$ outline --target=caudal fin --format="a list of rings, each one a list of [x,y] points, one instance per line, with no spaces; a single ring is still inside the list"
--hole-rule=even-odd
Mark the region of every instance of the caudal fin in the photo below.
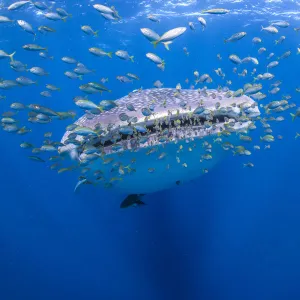
[[[113,52],[108,52],[107,55],[109,58],[112,58]]]
[[[153,44],[154,48],[156,48],[159,42],[159,40],[157,41],[152,41],[151,43]]]
[[[134,56],[130,56],[131,63],[132,62],[134,62]]]
[[[13,58],[16,53],[16,51],[12,53],[13,54],[7,55],[10,57],[11,61],[14,61],[14,58]]]
[[[296,115],[291,113],[290,114],[292,117],[292,121],[294,121],[296,117]]]
[[[95,31],[94,34],[95,37],[99,37],[98,36],[99,31]]]
[[[165,48],[168,50],[170,50],[169,45],[172,44],[172,41],[168,41],[170,42],[165,42],[163,43]]]

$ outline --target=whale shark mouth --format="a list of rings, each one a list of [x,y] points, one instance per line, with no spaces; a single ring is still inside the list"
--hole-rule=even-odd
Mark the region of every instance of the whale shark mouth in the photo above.
[[[128,126],[132,126],[134,129],[136,125],[142,127],[147,131],[143,132],[139,132],[135,134],[123,134],[115,130],[99,138],[94,141],[90,141],[96,148],[101,146],[108,151],[110,147],[118,143],[127,148],[134,148],[143,147],[143,144],[150,145],[159,144],[166,140],[170,141],[177,139],[196,137],[203,137],[210,134],[213,134],[224,128],[225,121],[231,119],[238,121],[234,118],[231,118],[229,114],[225,114],[217,116],[214,116],[209,120],[210,124],[209,128],[205,129],[205,125],[208,120],[209,119],[202,116],[194,116],[188,117],[182,113],[181,115],[165,120],[156,119],[157,121],[155,125],[154,122],[147,122],[137,123],[133,125],[129,124]],[[141,143],[145,138],[148,138],[152,143],[147,142]],[[240,128],[244,128],[243,124],[240,122]],[[120,126],[119,130],[123,128]]]
[[[97,129],[98,136],[85,138],[78,136],[75,138],[82,143],[81,147],[77,147],[80,153],[84,145],[91,145],[102,149],[102,153],[109,154],[120,151],[129,150],[135,150],[174,141],[179,139],[196,138],[203,138],[207,136],[217,134],[225,130],[238,131],[248,127],[252,119],[260,115],[260,113],[254,101],[249,97],[244,95],[240,97],[230,98],[226,97],[227,91],[207,90],[205,89],[201,90],[149,89],[135,92],[116,101],[117,107],[104,112],[99,115],[94,115],[91,119],[90,114],[83,115],[75,124],[93,129]],[[68,144],[61,148],[60,152],[68,151],[76,147],[73,145]],[[120,120],[120,114],[126,114],[132,120],[134,117],[134,122]],[[62,139],[63,145],[67,141],[68,137],[72,132],[67,131]],[[131,104],[134,110],[128,111],[128,104]],[[225,125],[231,120],[233,125],[229,127]],[[148,113],[145,117],[145,108]]]

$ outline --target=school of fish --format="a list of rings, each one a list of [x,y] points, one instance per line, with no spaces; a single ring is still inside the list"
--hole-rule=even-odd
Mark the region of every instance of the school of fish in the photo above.
[[[109,95],[111,91],[106,85],[110,78],[103,78],[98,81],[80,82],[98,71],[89,68],[85,64],[70,56],[55,58],[51,55],[51,48],[56,45],[39,45],[38,34],[54,34],[62,27],[56,27],[57,21],[67,22],[72,16],[66,9],[58,7],[54,4],[37,1],[17,1],[0,10],[0,27],[4,28],[5,24],[16,24],[16,30],[22,30],[28,35],[28,43],[10,53],[0,48],[1,77],[5,75],[5,68],[12,68],[17,74],[16,79],[0,78],[0,101],[6,104],[7,110],[1,112],[1,128],[5,133],[28,136],[35,134],[30,124],[49,124],[63,120],[71,120],[62,139],[58,141],[52,140],[52,132],[48,130],[44,133],[44,142],[40,145],[35,145],[27,141],[22,142],[20,146],[26,152],[29,159],[41,163],[50,163],[49,167],[60,174],[66,172],[78,172],[79,176],[75,191],[83,185],[98,185],[108,188],[127,188],[129,196],[122,202],[121,207],[144,204],[140,197],[149,191],[156,191],[155,187],[135,190],[134,185],[143,186],[142,181],[151,182],[151,177],[161,178],[168,176],[170,183],[158,186],[157,189],[167,188],[181,184],[189,170],[195,170],[196,175],[208,173],[213,164],[208,164],[215,159],[214,153],[220,151],[246,157],[243,166],[251,168],[255,165],[249,160],[252,152],[270,148],[273,142],[284,139],[281,135],[273,133],[271,126],[272,122],[281,122],[285,119],[282,113],[289,109],[293,121],[300,116],[300,108],[290,101],[292,96],[286,95],[279,96],[277,101],[268,101],[269,95],[279,95],[281,82],[271,71],[295,53],[291,51],[282,52],[276,59],[274,52],[269,52],[265,73],[258,74],[256,67],[260,65],[259,56],[268,51],[263,45],[263,35],[267,34],[274,35],[274,47],[278,48],[287,38],[278,34],[290,29],[290,24],[284,20],[266,24],[258,30],[261,36],[251,36],[252,43],[257,49],[258,57],[239,57],[235,52],[224,59],[219,53],[216,61],[225,60],[234,67],[232,71],[236,76],[249,78],[248,83],[235,90],[230,89],[232,82],[218,65],[210,74],[201,74],[196,70],[190,70],[191,77],[180,83],[174,83],[173,87],[165,87],[163,82],[157,79],[149,89],[137,88],[121,99],[105,100],[96,103],[87,98],[91,94]],[[81,96],[72,95],[74,106],[67,111],[57,111],[37,103],[16,102],[9,98],[8,90],[38,84],[39,77],[48,76],[49,80],[56,74],[49,74],[43,66],[44,59],[62,62],[71,68],[63,74],[69,79],[78,80],[78,86]],[[207,15],[222,15],[224,19],[230,11],[224,8],[214,8],[199,12],[200,17],[194,17],[196,22],[190,22],[171,29],[165,30],[161,19],[153,13],[146,16],[151,28],[151,22],[159,23],[161,29],[159,34],[150,28],[138,28],[137,32],[145,37],[145,43],[149,42],[149,51],[145,53],[144,59],[150,61],[149,68],[155,66],[163,72],[167,66],[166,61],[178,39],[190,30],[195,31],[199,25],[202,31],[209,30],[209,21],[205,19]],[[40,26],[36,29],[26,20],[13,20],[10,14],[14,11],[21,11],[29,7],[33,7],[40,11],[42,17],[53,22],[53,26]],[[135,63],[134,54],[122,49],[111,52],[95,47],[87,48],[87,54],[109,60],[113,58]],[[104,4],[91,5],[108,24],[122,21],[122,16],[114,6],[110,7]],[[30,66],[30,56],[27,62],[18,61],[18,51],[36,52],[32,54],[40,56],[41,62],[39,66]],[[247,32],[241,31],[224,37],[224,43],[243,43],[243,39],[250,38]],[[49,83],[39,95],[46,98],[55,97],[64,86],[56,86]],[[140,82],[144,79],[134,73],[126,72],[115,79],[122,83]],[[93,38],[98,38],[98,31],[89,25],[79,23],[78,30]],[[251,135],[258,127],[261,131],[260,143],[254,144]],[[156,54],[156,48],[162,45],[166,52],[164,60]],[[192,157],[192,152],[196,154],[190,164],[181,158],[184,152]],[[220,77],[225,83],[221,86],[213,86],[214,76]],[[27,122],[17,120],[19,114],[28,114]],[[81,108],[82,116],[74,123],[76,113]],[[140,183],[129,181],[132,176],[140,177]],[[183,55],[189,56],[188,47],[183,47]],[[295,54],[300,54],[300,48],[296,48]],[[172,176],[172,170],[181,175]],[[247,69],[245,65],[252,66],[252,70]],[[138,160],[150,162],[139,164]],[[189,88],[181,88],[184,83]],[[300,93],[300,87],[296,87],[296,91]],[[300,28],[293,28],[297,33]]]

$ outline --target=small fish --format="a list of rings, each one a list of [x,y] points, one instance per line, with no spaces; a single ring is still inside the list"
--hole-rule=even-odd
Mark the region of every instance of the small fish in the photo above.
[[[195,26],[193,22],[189,22],[188,24],[191,30],[195,30]]]
[[[36,33],[34,31],[32,26],[27,22],[23,20],[17,20],[17,24],[25,31],[36,36]]]
[[[81,30],[87,35],[91,35],[89,36],[93,35],[94,37],[98,37],[98,32],[100,31],[94,31],[90,26],[86,25],[82,26],[81,25]]]
[[[260,54],[261,54],[265,52],[266,52],[266,48],[262,47],[258,50],[259,55]]]
[[[154,85],[154,87],[158,88],[162,88],[163,87],[163,83],[158,80],[156,80],[153,85]]]
[[[146,56],[147,58],[156,64],[160,64],[164,65],[165,64],[164,60],[163,60],[158,56],[155,54],[151,53],[147,53]]]
[[[269,33],[274,34],[278,33],[278,29],[276,27],[269,25],[271,26],[265,27],[261,26],[261,31],[264,31]]]
[[[243,167],[248,167],[250,168],[254,167],[254,164],[250,162],[243,164]]]
[[[27,44],[21,47],[25,50],[32,51],[47,51],[47,48],[40,46],[36,44]]]
[[[46,88],[52,91],[60,91],[61,89],[51,84],[46,84]]]
[[[61,58],[62,61],[68,64],[77,64],[78,63],[77,60],[71,57],[69,57],[65,56]]]
[[[230,12],[230,10],[221,8],[216,8],[212,9],[204,10],[200,13],[215,14],[226,14]]]
[[[288,57],[291,55],[291,51],[286,51],[282,56],[278,57],[278,60],[287,58]]]
[[[229,60],[235,64],[241,64],[242,62],[242,61],[238,56],[233,54],[234,55],[230,55],[229,58]]]
[[[29,156],[28,158],[34,161],[39,162],[43,162],[43,163],[46,161],[37,156]]]
[[[51,93],[48,91],[44,91],[40,93],[40,95],[47,98],[52,97]]]
[[[137,75],[130,73],[125,74],[130,78],[137,80],[141,80],[140,79]]]
[[[177,27],[179,28],[175,28],[166,32],[161,36],[159,40],[151,42],[154,46],[155,47],[160,43],[164,44],[165,48],[168,50],[169,50],[169,46],[173,41],[175,39],[180,36],[186,31],[186,27]]]
[[[245,32],[240,32],[238,33],[237,33],[233,35],[229,38],[224,40],[224,43],[233,42],[235,42],[245,37],[248,34]]]
[[[260,137],[260,140],[266,142],[274,142],[275,139],[274,138],[272,135],[265,135],[264,137]]]
[[[278,45],[278,44],[282,44],[283,42],[286,38],[285,36],[281,36],[278,40],[275,40],[275,44]]]
[[[109,56],[107,57],[112,58],[112,56],[113,52],[106,52],[103,50],[99,48],[93,47],[91,48],[89,48],[89,52],[94,55],[99,57],[102,56]]]
[[[55,12],[51,12],[44,14],[45,17],[50,20],[55,21],[63,21],[65,22],[67,18],[68,17],[63,17],[59,14]]]
[[[14,21],[5,16],[0,16],[0,25],[2,22],[2,24],[6,23],[10,23]]]
[[[72,17],[72,14],[67,13],[64,9],[60,8],[56,8],[56,11],[58,14],[59,15],[62,17],[67,17],[65,18],[69,17]]]
[[[70,79],[78,79],[82,80],[82,75],[79,75],[75,73],[70,71],[67,71],[63,74],[66,76]]]
[[[203,26],[202,27],[203,32],[206,27],[206,20],[202,17],[198,17],[198,19],[199,23]]]
[[[158,41],[160,37],[157,33],[152,30],[148,28],[141,28],[140,30],[143,35],[151,42],[156,41]]]
[[[32,1],[18,1],[16,2],[15,2],[8,7],[8,10],[16,10],[31,2]]]
[[[35,75],[40,76],[46,76],[50,74],[43,69],[44,68],[38,67],[31,67],[33,68],[29,69],[29,73],[30,72]]]
[[[14,71],[19,72],[23,72],[27,71],[27,65],[26,65],[19,61],[13,60],[15,61],[11,61],[10,64],[10,66]]]
[[[115,52],[115,55],[121,59],[124,60],[131,60],[129,61],[134,62],[134,56],[130,56],[127,51],[121,50],[119,50]]]
[[[147,14],[147,19],[151,20],[150,21],[159,23],[161,21],[158,19],[159,18],[154,15],[150,14],[148,16]]]
[[[252,39],[252,43],[257,44],[261,43],[262,42],[261,38],[257,37],[255,37]]]
[[[54,57],[49,55],[47,52],[40,52],[39,55],[41,57],[44,59],[48,59],[53,60],[54,58]]]
[[[281,28],[285,28],[289,27],[290,24],[288,22],[284,21],[279,21],[271,23],[272,26],[276,26]]]
[[[57,31],[56,30],[47,26],[39,26],[38,29],[39,32],[44,33],[49,32],[53,33]]]

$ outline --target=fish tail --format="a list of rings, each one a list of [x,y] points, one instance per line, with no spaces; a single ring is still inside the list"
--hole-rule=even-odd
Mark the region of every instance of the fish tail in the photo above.
[[[98,32],[98,30],[94,32],[94,36],[97,37],[98,37],[99,30]]]
[[[68,17],[68,16],[64,17],[62,19],[65,23],[66,21]]]
[[[109,58],[112,58],[113,52],[108,52],[107,55]]]
[[[68,17],[72,18],[74,16],[71,14],[69,14]]]
[[[300,53],[300,48],[297,48],[297,53],[295,54],[299,55]]]
[[[227,39],[224,39],[224,44],[225,44],[229,41]]]
[[[152,41],[151,43],[153,44],[154,48],[156,48],[159,42],[159,40],[157,41]]]
[[[77,77],[81,80],[83,80],[83,76],[81,75],[80,75]]]
[[[16,52],[15,50],[12,54],[8,55],[10,57],[11,61],[14,61],[14,58],[13,58],[16,53]]]
[[[111,91],[113,90],[108,90],[109,93],[113,92]]]
[[[169,51],[170,50],[169,45],[172,44],[172,41],[168,41],[170,42],[165,42],[163,43],[165,48],[167,48],[165,49]]]
[[[275,40],[275,45],[276,45],[280,42],[278,40]]]
[[[98,106],[98,110],[99,109],[101,113],[104,112],[103,107],[102,106]]]
[[[295,140],[296,139],[300,136],[300,134],[296,132]]]
[[[261,24],[261,31],[265,30],[264,29],[264,28]]]
[[[290,114],[292,117],[292,121],[294,121],[296,117],[296,115],[291,113]]]
[[[296,28],[294,28],[294,31],[298,32]]]
[[[132,62],[134,62],[134,56],[130,56],[131,63]]]

